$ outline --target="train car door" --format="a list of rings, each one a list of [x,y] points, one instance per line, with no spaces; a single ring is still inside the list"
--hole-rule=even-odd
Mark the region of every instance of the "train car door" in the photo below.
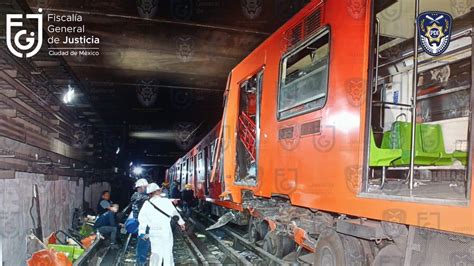
[[[251,185],[256,185],[257,173],[258,149],[260,126],[260,115],[261,93],[263,82],[263,68],[262,70],[240,83],[239,106],[239,115],[237,129],[237,147],[236,152],[237,162],[235,180],[236,184]]]
[[[204,157],[204,151],[201,149],[197,155],[196,158],[196,170],[197,174],[196,189],[196,194],[200,196],[204,196],[205,176]]]
[[[197,169],[196,164],[197,164],[196,160],[197,156],[195,155],[193,155],[190,160],[191,165],[190,172],[190,176],[188,180],[188,183],[191,183],[195,192],[197,191],[197,186],[199,182],[197,175]]]
[[[189,159],[185,159],[183,162],[181,169],[181,175],[180,190],[184,189],[184,185],[185,186],[187,182],[188,168],[188,163]]]
[[[215,140],[210,142],[210,143],[207,147],[207,157],[208,159],[206,160],[207,164],[206,166],[208,174],[207,179],[207,184],[206,188],[208,191],[209,194],[209,189],[211,185],[211,175],[213,171],[214,158],[215,154],[215,147],[217,140],[218,139]],[[215,181],[215,179],[213,183],[217,182]]]

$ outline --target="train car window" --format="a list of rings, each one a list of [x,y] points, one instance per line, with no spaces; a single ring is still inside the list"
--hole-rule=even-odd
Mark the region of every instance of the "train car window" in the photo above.
[[[183,189],[185,184],[187,183],[188,160],[187,158],[183,163],[182,167],[181,184],[181,189]]]
[[[208,189],[209,185],[210,173],[211,173],[209,165],[209,146],[205,146],[201,152],[203,157],[202,170],[204,182],[205,194],[207,195],[209,194]]]
[[[283,119],[310,111],[318,109],[323,107],[326,101],[328,85],[329,53],[329,43],[330,35],[328,29],[283,58],[281,66],[281,78],[279,90],[278,105],[278,115],[279,119]]]
[[[209,164],[210,162],[210,169],[212,170],[213,165],[214,163],[215,151],[216,147],[217,139],[211,143],[209,151],[210,153]]]
[[[205,146],[202,151],[203,155],[203,162],[204,172],[206,176],[209,171],[209,146]]]
[[[193,165],[193,157],[191,157],[190,159],[189,157],[188,170],[188,177],[186,181],[186,185],[190,181],[193,175],[193,169],[194,171],[193,167],[194,163]]]
[[[179,165],[178,164],[174,179],[175,180],[179,182],[180,181],[179,179],[181,178],[179,178],[181,175],[181,166]]]
[[[194,157],[191,157],[190,165],[191,164],[189,175],[188,182],[189,183],[194,182],[194,180],[196,176],[196,156],[192,156]]]
[[[204,166],[203,151],[201,151],[198,153],[197,164],[197,173],[199,181],[201,181],[201,183],[204,179]]]

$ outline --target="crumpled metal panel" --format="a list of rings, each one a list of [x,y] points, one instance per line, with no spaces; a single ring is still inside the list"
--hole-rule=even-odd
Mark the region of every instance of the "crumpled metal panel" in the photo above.
[[[39,191],[41,215],[44,237],[48,236],[52,232],[58,230],[67,230],[71,225],[74,208],[82,208],[84,182],[81,178],[79,181],[70,181],[66,179],[62,179],[53,181],[45,181],[44,176],[40,174],[24,173],[17,172],[14,179],[0,179],[0,236],[2,239],[2,255],[4,263],[9,266],[25,265],[27,254],[26,236],[33,225],[29,212],[31,204],[33,191],[33,184],[37,184]],[[95,195],[91,200],[92,193],[100,194],[100,191],[109,189],[110,185],[106,183],[98,183],[93,185],[88,189],[93,192],[85,195],[85,199],[93,204],[97,202],[99,195]]]

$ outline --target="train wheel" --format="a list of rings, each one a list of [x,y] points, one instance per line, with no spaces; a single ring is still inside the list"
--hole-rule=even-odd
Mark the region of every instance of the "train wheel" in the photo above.
[[[257,227],[258,221],[257,223],[253,217],[251,217],[249,222],[248,229],[248,240],[252,243],[254,243],[260,240],[261,238],[258,231]]]
[[[344,255],[348,266],[349,265],[369,265],[368,259],[365,251],[363,245],[360,240],[354,237],[345,235],[340,235],[344,248]]]
[[[273,255],[279,258],[282,258],[287,255],[291,252],[295,250],[295,243],[293,240],[286,236],[282,235],[277,235],[275,231],[271,231],[266,234],[266,235],[264,239],[263,249]]]
[[[260,220],[253,217],[251,217],[249,222],[248,229],[248,239],[251,243],[255,243],[258,241],[263,240],[268,231],[268,226],[266,222]]]
[[[315,260],[315,265],[326,266],[361,265],[367,265],[363,247],[358,239],[353,237],[338,234],[334,231],[329,232],[321,235],[318,240],[316,247]]]
[[[373,265],[376,266],[390,265],[393,266],[400,266],[404,264],[404,255],[400,250],[395,244],[390,244],[381,249],[377,255],[376,256]]]

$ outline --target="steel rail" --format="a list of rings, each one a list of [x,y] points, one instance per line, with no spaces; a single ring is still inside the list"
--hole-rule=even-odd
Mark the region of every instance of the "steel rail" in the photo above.
[[[240,246],[241,245],[246,249],[254,253],[265,261],[273,263],[277,265],[291,265],[291,262],[285,261],[275,256],[264,250],[264,249],[253,244],[248,240],[236,231],[228,227],[221,227],[220,230],[224,231],[227,235],[231,237],[235,240],[239,241]],[[201,213],[195,212],[199,216],[213,224],[217,221],[206,216]]]
[[[209,265],[209,264],[205,257],[194,242],[187,234],[183,234],[184,236],[184,240],[193,254],[195,258],[199,261],[199,265],[203,265],[205,266]]]
[[[239,265],[247,265],[249,266],[254,265],[243,256],[234,249],[224,244],[215,234],[210,231],[206,231],[206,227],[198,221],[192,218],[189,218],[188,221],[189,222],[195,226],[198,230],[210,238],[207,238],[215,245],[225,254],[233,261]]]

